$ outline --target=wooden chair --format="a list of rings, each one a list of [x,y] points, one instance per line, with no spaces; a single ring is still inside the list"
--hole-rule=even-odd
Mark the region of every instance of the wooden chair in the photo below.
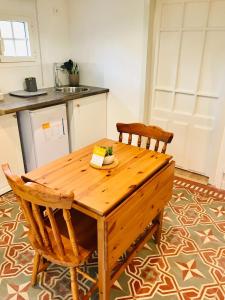
[[[16,196],[29,226],[29,230],[28,237],[35,251],[34,263],[32,277],[32,285],[35,285],[38,273],[46,268],[43,262],[45,260],[70,268],[72,296],[74,300],[79,300],[77,277],[77,272],[81,274],[94,283],[92,288],[86,297],[88,298],[91,293],[97,288],[97,281],[82,271],[78,268],[80,264],[86,261],[91,254],[97,247],[97,227],[96,220],[87,216],[82,213],[71,208],[74,197],[73,193],[66,194],[62,194],[39,184],[31,182],[26,183],[19,177],[12,174],[8,164],[3,164],[2,168],[8,182]]]
[[[161,153],[165,153],[167,148],[167,144],[171,142],[173,138],[173,133],[165,131],[161,128],[156,126],[149,125],[149,126],[139,123],[133,123],[127,124],[121,123],[117,123],[116,126],[117,126],[117,130],[119,133],[119,142],[123,142],[123,133],[127,133],[129,135],[128,138],[128,144],[132,144],[132,136],[134,135],[138,136],[137,145],[139,147],[141,147],[142,141],[142,137],[148,138],[147,139],[146,146],[146,149],[150,149],[151,141],[152,139],[155,140],[154,151],[158,151],[159,150],[160,142],[164,143],[161,149]],[[157,244],[159,244],[161,239],[161,235],[163,216],[163,210],[162,210],[153,221],[153,223],[158,223],[158,228],[155,234],[155,239]]]
[[[156,126],[147,126],[143,124],[139,123],[133,123],[127,124],[121,123],[117,123],[116,126],[117,126],[117,130],[119,133],[119,142],[123,142],[123,133],[125,133],[129,134],[128,139],[128,144],[132,144],[132,138],[133,134],[138,136],[137,146],[141,148],[142,141],[142,137],[146,137],[147,139],[146,145],[146,149],[150,149],[151,141],[153,138],[155,141],[154,151],[158,151],[159,149],[160,142],[164,142],[161,152],[164,153],[166,152],[167,144],[171,142],[173,138],[173,133],[165,131],[161,128]]]

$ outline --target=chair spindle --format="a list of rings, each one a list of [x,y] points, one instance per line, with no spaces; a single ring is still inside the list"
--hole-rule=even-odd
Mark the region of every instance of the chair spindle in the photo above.
[[[63,216],[67,225],[67,228],[69,236],[71,241],[71,245],[74,253],[74,255],[78,257],[79,255],[79,250],[78,250],[76,238],[73,226],[71,220],[71,216],[69,211],[65,209],[63,209]]]
[[[38,224],[36,222],[34,216],[33,218],[33,213],[30,204],[25,200],[21,199],[22,204],[25,211],[25,215],[28,219],[28,221],[35,235],[35,238],[40,246],[42,247],[44,246],[43,243],[42,238],[39,231]]]
[[[55,220],[54,215],[52,209],[53,208],[47,207],[46,210],[52,229],[55,241],[59,252],[62,257],[66,254],[65,253],[61,237],[59,231],[59,229]]]
[[[149,137],[147,138],[146,149],[148,149],[149,151],[150,146],[151,138]]]
[[[162,149],[162,153],[166,153],[167,145],[167,143],[165,142]]]
[[[41,214],[39,206],[33,203],[32,202],[32,206],[33,214],[38,226],[39,226],[40,233],[42,237],[43,243],[44,241],[44,246],[49,250],[47,251],[52,251],[52,249],[50,241],[47,230],[46,230],[43,218],[43,215]]]
[[[158,151],[159,146],[159,142],[160,141],[156,140],[155,147],[154,146],[154,151]]]
[[[128,144],[131,145],[132,141],[132,134],[129,134],[128,140]]]
[[[120,132],[119,137],[119,142],[122,142],[123,138],[123,136],[122,132]]]
[[[138,144],[137,142],[139,148],[141,145],[142,136],[140,134],[138,137]]]

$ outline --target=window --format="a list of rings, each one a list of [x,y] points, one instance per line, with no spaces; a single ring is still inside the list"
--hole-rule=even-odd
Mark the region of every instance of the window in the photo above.
[[[33,60],[32,58],[30,38],[28,28],[28,21],[17,21],[1,20],[0,23],[0,62],[21,61],[26,61]]]

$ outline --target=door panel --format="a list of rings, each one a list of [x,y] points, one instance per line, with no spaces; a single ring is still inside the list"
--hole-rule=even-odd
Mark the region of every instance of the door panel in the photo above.
[[[184,27],[190,28],[194,28],[206,26],[208,10],[208,4],[207,2],[203,2],[197,1],[195,2],[193,1],[185,4],[184,19]]]
[[[156,118],[152,119],[152,122],[156,125],[163,128],[167,128],[168,126],[168,120],[166,119],[154,117]]]
[[[176,153],[176,157],[175,158],[176,160],[176,164],[179,168],[179,166],[185,166],[187,165],[186,161],[186,157],[184,157],[185,150],[187,146],[187,142],[185,137],[187,136],[188,130],[188,123],[186,122],[179,121],[175,121],[170,123],[169,130],[174,133],[175,138],[176,137],[172,143],[167,146],[169,146],[167,152],[170,153]]]
[[[176,3],[167,4],[165,3],[162,8],[162,16],[160,24],[161,24],[161,28],[173,29],[179,26],[181,26],[182,22],[182,13],[183,9],[182,4]]]
[[[193,171],[195,172],[199,172],[199,170],[204,170],[207,175],[209,171],[208,168],[209,167],[208,162],[210,158],[209,155],[210,155],[210,151],[206,151],[206,150],[210,150],[210,147],[214,147],[213,146],[211,142],[212,134],[212,128],[208,127],[204,127],[196,126],[194,124],[194,126],[190,128],[189,143],[187,143],[188,157],[187,166],[188,164],[188,169]],[[193,147],[193,145],[198,145],[197,147]]]
[[[195,107],[195,98],[193,95],[178,93],[176,93],[175,96],[174,108],[174,112],[178,113],[179,114],[192,115]]]
[[[218,107],[217,102],[216,100],[209,97],[205,97],[199,96],[196,100],[196,115],[198,115],[204,117],[212,117],[213,120],[215,115],[216,115],[217,105]]]
[[[209,26],[212,27],[225,27],[225,3],[223,0],[220,0],[216,1],[212,1],[211,4],[211,9],[209,19]]]
[[[154,75],[152,86],[152,102],[150,122],[174,132],[174,138],[172,144],[168,148],[173,154],[178,166],[209,176],[213,174],[216,164],[220,141],[218,134],[223,125],[221,107],[225,99],[221,99],[222,89],[225,84],[225,0],[194,1],[190,0],[158,0],[156,9]]]
[[[183,90],[189,91],[193,93],[196,90],[196,86],[199,73],[203,43],[204,36],[203,32],[199,31],[194,32],[188,31],[183,33],[181,44],[180,57],[178,71],[177,84],[177,88]],[[190,47],[191,44],[191,49]]]
[[[179,44],[179,34],[176,32],[162,32],[160,35],[160,39],[158,64],[158,68],[157,85],[161,87],[162,86],[163,87],[170,88],[174,86],[176,72],[177,56]]]
[[[170,92],[162,91],[155,91],[155,108],[166,111],[170,111],[172,109],[173,101],[172,94]]]
[[[204,94],[214,95],[218,97],[221,88],[224,83],[225,51],[225,29],[220,31],[221,30],[215,31],[217,30],[208,31],[206,35],[205,48],[202,66],[200,77],[199,91]]]

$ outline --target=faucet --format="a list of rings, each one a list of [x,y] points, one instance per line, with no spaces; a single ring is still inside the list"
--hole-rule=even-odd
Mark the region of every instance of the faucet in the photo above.
[[[64,69],[60,66],[62,65],[58,63],[54,63],[53,67],[54,69],[54,85],[56,90],[60,90],[60,89],[62,85],[61,80],[60,82],[58,71],[64,71]]]

